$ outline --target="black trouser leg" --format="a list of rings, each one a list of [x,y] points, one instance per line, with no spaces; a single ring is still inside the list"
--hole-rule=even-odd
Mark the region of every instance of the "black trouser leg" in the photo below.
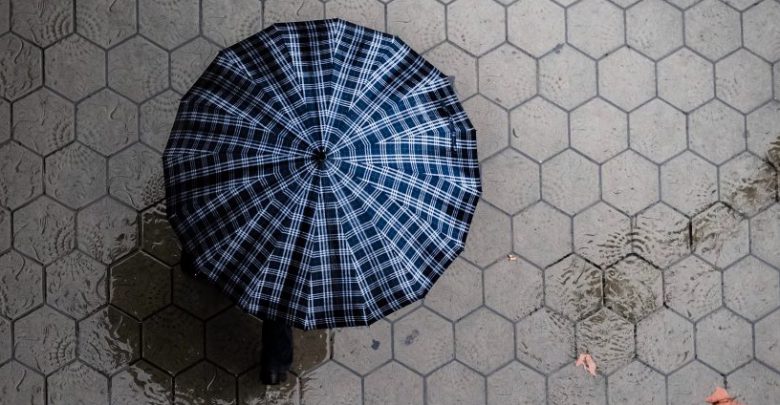
[[[293,353],[292,328],[284,323],[276,321],[263,321],[261,359],[261,377],[266,384],[275,384],[279,382],[285,381],[287,373],[292,364],[293,358]]]

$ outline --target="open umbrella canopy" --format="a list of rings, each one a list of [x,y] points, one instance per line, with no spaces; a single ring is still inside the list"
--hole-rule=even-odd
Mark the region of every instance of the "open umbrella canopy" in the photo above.
[[[221,51],[182,99],[163,157],[168,218],[193,263],[193,274],[216,285],[244,310],[263,319],[280,320],[303,329],[367,325],[424,296],[462,250],[481,189],[476,147],[476,133],[446,76],[398,38],[338,19],[277,24]]]

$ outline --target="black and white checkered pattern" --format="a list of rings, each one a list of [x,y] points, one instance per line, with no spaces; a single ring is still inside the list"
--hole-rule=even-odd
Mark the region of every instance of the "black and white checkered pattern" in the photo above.
[[[221,51],[183,98],[163,157],[168,219],[194,262],[195,274],[218,286],[243,309],[261,318],[282,320],[303,329],[367,325],[424,296],[452,261],[462,252],[475,207],[481,193],[475,131],[446,76],[398,38],[338,19],[277,24]]]

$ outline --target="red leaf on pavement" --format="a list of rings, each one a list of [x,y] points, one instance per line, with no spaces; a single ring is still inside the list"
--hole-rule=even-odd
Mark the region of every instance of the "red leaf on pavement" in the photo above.
[[[575,366],[582,366],[586,370],[592,375],[595,376],[596,374],[596,364],[591,355],[586,353],[580,354],[575,363]]]
[[[714,391],[710,396],[705,399],[705,401],[713,405],[744,405],[739,402],[727,392],[724,388],[720,387],[716,387]]]

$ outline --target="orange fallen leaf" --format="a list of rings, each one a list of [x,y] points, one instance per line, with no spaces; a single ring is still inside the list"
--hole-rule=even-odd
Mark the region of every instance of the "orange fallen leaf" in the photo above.
[[[575,363],[575,366],[582,366],[586,370],[592,375],[595,376],[596,374],[596,364],[591,355],[587,353],[580,354]]]
[[[705,399],[705,401],[713,405],[744,405],[739,402],[727,392],[724,388],[720,387],[716,387],[714,391],[710,396]]]

